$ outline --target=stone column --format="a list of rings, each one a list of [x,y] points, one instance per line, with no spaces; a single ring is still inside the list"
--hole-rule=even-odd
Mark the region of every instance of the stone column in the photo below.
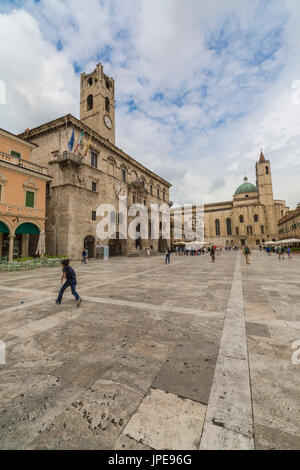
[[[2,253],[3,245],[2,247],[3,241],[3,233],[0,233],[0,258],[2,257]]]
[[[22,234],[21,245],[21,257],[25,257],[26,255],[26,234]]]
[[[25,234],[25,256],[26,258],[29,254],[29,239],[30,235],[29,234]]]
[[[14,241],[15,235],[10,235],[9,238],[9,261],[13,261],[13,253]]]

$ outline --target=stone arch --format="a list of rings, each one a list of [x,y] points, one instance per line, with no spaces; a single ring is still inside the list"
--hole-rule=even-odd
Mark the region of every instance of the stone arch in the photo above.
[[[115,172],[117,165],[117,163],[115,159],[111,156],[109,156],[107,160],[108,170],[108,174],[112,176],[115,176]]]
[[[35,222],[21,222],[15,227],[14,234],[16,234],[14,235],[23,233],[26,234],[39,234],[42,229],[41,225],[39,223]]]
[[[122,163],[120,166],[121,176],[121,178],[123,182],[127,182],[128,178],[128,167],[124,164],[126,163]],[[124,171],[125,173],[125,179],[124,176]]]
[[[9,223],[5,221],[0,220],[0,260],[3,256],[8,258],[9,254],[9,241],[12,230]]]
[[[140,179],[140,180],[144,188],[146,187],[146,179],[143,174],[142,176],[141,174]]]
[[[7,233],[12,234],[13,232],[12,228],[9,222],[7,221],[1,220],[0,218],[0,233]],[[3,231],[1,230],[5,230],[5,226],[7,229],[7,231]]]
[[[95,256],[95,238],[91,235],[87,235],[84,239],[83,241],[84,249],[86,249],[88,253],[88,258],[94,258]]]
[[[138,175],[136,171],[134,170],[132,170],[131,173],[131,182],[134,182],[138,180]]]
[[[89,96],[88,94],[87,101],[87,109],[88,111],[93,109],[93,96],[91,93]]]
[[[31,189],[37,191],[39,189],[37,184],[32,180],[28,180],[24,182],[23,185],[24,188]]]
[[[36,251],[39,239],[39,235],[42,228],[39,223],[33,222],[22,222],[17,225],[14,232],[14,256],[18,257],[23,256],[29,256],[33,257],[36,255]]]

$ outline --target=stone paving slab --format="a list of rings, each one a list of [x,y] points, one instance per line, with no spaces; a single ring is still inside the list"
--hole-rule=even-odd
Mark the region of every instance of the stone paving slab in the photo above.
[[[292,363],[292,342],[300,339],[300,256],[289,262],[254,251],[249,266],[242,257],[223,253],[213,265],[209,256],[197,257],[172,256],[170,266],[164,264],[164,257],[142,258],[114,258],[108,262],[93,261],[85,265],[74,263],[78,281],[78,290],[84,300],[78,309],[70,292],[66,291],[61,307],[54,303],[60,284],[60,267],[24,272],[0,273],[0,339],[6,343],[7,365],[0,365],[0,449],[208,449],[270,449],[300,449],[299,406],[300,366]]]
[[[158,390],[151,389],[150,392],[144,399],[136,413],[131,419],[124,430],[124,434],[155,449],[179,449],[194,450],[198,448],[206,409],[206,406],[196,402],[178,397],[177,395]]]

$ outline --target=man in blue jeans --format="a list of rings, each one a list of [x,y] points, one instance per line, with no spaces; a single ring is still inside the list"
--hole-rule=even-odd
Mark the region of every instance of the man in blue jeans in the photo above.
[[[61,280],[61,284],[62,284],[64,279],[66,279],[66,281],[62,286],[59,293],[58,297],[56,300],[56,304],[61,304],[61,302],[63,295],[64,292],[70,285],[72,293],[73,294],[75,298],[77,303],[77,307],[79,307],[82,301],[82,300],[76,291],[76,285],[77,283],[76,276],[75,272],[71,266],[69,266],[69,259],[65,259],[61,262],[62,266],[62,270],[63,272]]]

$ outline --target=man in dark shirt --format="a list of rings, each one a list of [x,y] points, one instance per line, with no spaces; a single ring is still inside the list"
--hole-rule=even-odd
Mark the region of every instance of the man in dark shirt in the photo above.
[[[62,286],[59,293],[58,297],[56,300],[56,304],[61,304],[61,302],[63,295],[64,292],[70,285],[72,293],[73,294],[75,298],[77,303],[77,307],[79,307],[82,301],[82,300],[76,291],[76,285],[77,283],[76,276],[75,272],[71,266],[69,266],[69,259],[65,259],[61,262],[62,266],[62,270],[63,272],[61,280],[61,284],[62,284],[64,279],[66,279],[66,281]]]

